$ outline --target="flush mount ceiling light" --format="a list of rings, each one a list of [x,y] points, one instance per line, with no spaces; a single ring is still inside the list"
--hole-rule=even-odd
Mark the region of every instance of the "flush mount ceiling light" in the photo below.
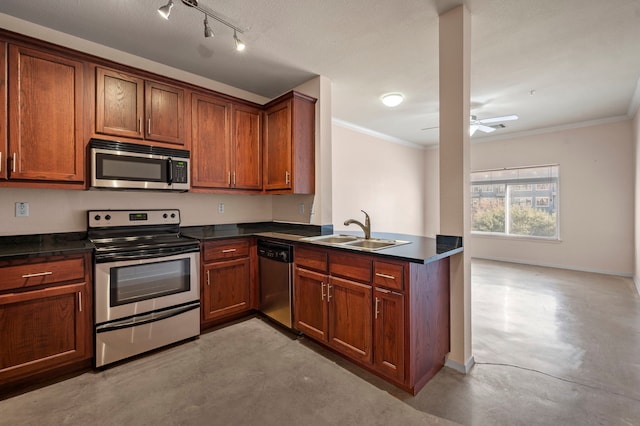
[[[233,38],[236,46],[236,50],[241,51],[245,50],[246,44],[236,36],[238,33],[243,34],[243,30],[225,20],[213,12],[205,9],[198,5],[198,0],[181,0],[182,3],[187,6],[195,9],[201,12],[205,15],[204,24],[204,37],[209,38],[214,36],[214,33],[208,22],[208,16],[215,20],[233,30],[234,32]],[[163,18],[168,20],[174,4],[173,0],[169,0],[167,4],[158,8],[158,12]]]
[[[389,107],[395,107],[399,105],[399,104],[403,102],[404,96],[400,93],[387,93],[382,96],[381,99],[384,105],[388,106]]]

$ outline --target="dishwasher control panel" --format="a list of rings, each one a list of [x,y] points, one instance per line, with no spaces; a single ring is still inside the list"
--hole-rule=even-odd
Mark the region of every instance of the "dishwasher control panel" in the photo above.
[[[262,240],[258,240],[257,249],[258,247],[258,256],[268,258],[277,261],[287,263],[293,263],[293,247],[290,245],[277,243],[269,241]]]

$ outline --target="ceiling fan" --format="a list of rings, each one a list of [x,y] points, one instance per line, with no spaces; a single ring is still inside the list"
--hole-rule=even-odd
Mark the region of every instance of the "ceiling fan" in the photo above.
[[[509,121],[516,120],[519,118],[517,115],[510,115],[495,117],[488,118],[479,120],[476,115],[471,115],[470,120],[470,126],[469,131],[471,136],[478,130],[487,133],[495,132],[494,131],[499,128],[505,128],[506,126],[502,124],[488,125],[489,124],[500,123],[505,121]],[[435,127],[431,127],[420,129],[423,130],[428,130],[438,128],[438,126],[433,126]]]

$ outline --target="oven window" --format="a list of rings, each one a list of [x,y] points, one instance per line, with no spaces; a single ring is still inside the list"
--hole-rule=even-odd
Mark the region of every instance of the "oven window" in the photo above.
[[[116,306],[178,293],[190,290],[190,258],[175,260],[112,268],[110,275],[110,306]]]

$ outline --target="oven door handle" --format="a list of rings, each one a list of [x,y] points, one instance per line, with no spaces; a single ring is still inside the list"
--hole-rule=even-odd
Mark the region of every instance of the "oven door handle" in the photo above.
[[[192,246],[190,247],[173,248],[169,249],[155,249],[143,251],[137,251],[129,253],[112,253],[96,254],[96,263],[101,263],[114,262],[126,260],[135,260],[155,258],[165,257],[167,256],[183,254],[199,252],[200,250],[199,246]]]
[[[139,315],[124,319],[114,321],[96,326],[96,333],[99,333],[138,326],[162,320],[176,316],[200,307],[200,302],[196,301],[188,304],[160,311],[152,312],[147,314]]]

